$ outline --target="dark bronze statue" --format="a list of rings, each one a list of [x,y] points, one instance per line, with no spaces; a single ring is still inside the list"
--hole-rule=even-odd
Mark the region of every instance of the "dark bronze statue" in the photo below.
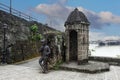
[[[49,46],[48,46],[46,41],[42,41],[42,45],[40,49],[41,57],[39,60],[39,63],[43,70],[43,73],[46,73],[48,70],[48,59],[51,51],[50,50]]]

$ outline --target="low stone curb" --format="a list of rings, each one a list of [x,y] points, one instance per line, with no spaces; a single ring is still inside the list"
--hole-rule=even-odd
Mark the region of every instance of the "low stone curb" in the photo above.
[[[87,67],[83,67],[83,65],[78,65],[72,66],[70,65],[69,67],[69,64],[61,65],[60,66],[61,71],[62,70],[73,71],[87,73],[91,73],[91,74],[104,72],[107,71],[111,70],[110,69],[110,68],[109,64],[105,63],[101,63],[100,61],[101,66],[97,65],[99,66],[96,66],[97,68],[92,69],[91,66]],[[104,68],[103,66],[104,64]],[[99,63],[99,62],[98,61],[98,63]],[[103,64],[103,65],[102,66],[102,64]],[[98,69],[98,67],[99,67],[99,68]]]
[[[29,62],[40,58],[38,57],[34,57],[36,58],[29,59],[27,60],[14,63],[13,64],[17,65]]]

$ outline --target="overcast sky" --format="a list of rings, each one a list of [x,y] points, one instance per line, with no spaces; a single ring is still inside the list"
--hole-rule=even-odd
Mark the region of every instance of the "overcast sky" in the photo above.
[[[12,7],[16,9],[26,13],[38,19],[38,21],[44,24],[46,24],[46,23],[50,26],[59,30],[64,31],[64,23],[66,20],[71,11],[73,11],[76,7],[86,15],[91,24],[90,27],[90,40],[99,40],[116,39],[120,39],[120,4],[120,0],[12,0]],[[3,4],[9,5],[9,1],[11,0],[0,0],[0,3],[5,3]]]

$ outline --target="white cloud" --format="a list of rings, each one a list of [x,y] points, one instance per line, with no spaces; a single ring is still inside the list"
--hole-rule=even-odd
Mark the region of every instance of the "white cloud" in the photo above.
[[[42,14],[46,15],[47,17],[60,19],[64,20],[66,17],[64,16],[67,16],[69,11],[66,7],[56,4],[50,5],[45,4],[41,4],[39,5],[35,8],[35,10],[36,12]]]
[[[104,34],[106,33],[98,32],[90,32],[89,37],[90,41],[94,41],[101,40],[103,41],[108,40],[120,40],[120,36],[116,36],[112,35],[111,36]]]
[[[59,29],[57,30],[62,30],[63,32],[64,28],[64,23],[67,17],[70,12],[70,10],[66,7],[64,7],[64,6],[57,3],[55,4],[50,5],[46,4],[41,4],[37,6],[34,10],[36,12],[40,14],[44,14],[47,18],[47,21],[48,25],[53,27],[54,28]]]
[[[89,35],[89,40],[92,41],[103,40],[104,39],[106,35],[104,33],[96,32],[90,32]]]
[[[44,14],[42,15],[46,16],[47,20],[46,20],[47,22],[46,23],[50,26],[59,30],[64,31],[64,24],[67,18],[70,13],[70,12],[74,10],[74,7],[66,6],[65,7],[65,3],[69,0],[49,0],[53,2],[53,4],[40,4],[34,8],[34,11],[38,13],[39,14]],[[90,22],[91,23],[90,28],[101,29],[102,29],[102,27],[111,25],[112,24],[119,24],[120,26],[120,16],[114,15],[113,13],[106,11],[102,11],[98,13],[94,12],[95,11],[88,10],[84,8],[79,6],[80,7],[76,7],[85,14]],[[103,33],[94,32],[90,32],[90,40],[96,40],[107,39],[107,37],[113,37],[111,36],[107,36]],[[116,39],[116,36],[115,37]]]
[[[100,12],[99,15],[101,17],[101,21],[104,23],[111,23],[120,24],[120,16],[113,15],[111,12]]]
[[[62,30],[64,29],[64,23],[71,11],[75,10],[74,9],[73,7],[61,5],[62,4],[63,4],[68,0],[63,0],[60,2],[60,0],[58,0],[59,2],[60,3],[49,4],[39,4],[39,5],[35,7],[34,11],[40,14],[44,14],[47,18],[49,22],[46,22],[50,25],[50,23],[54,24],[52,25],[51,26],[52,26],[57,29]],[[91,25],[91,29],[92,28],[100,29],[104,26],[112,24],[120,24],[120,16],[115,15],[110,12],[106,11],[108,12],[103,11],[99,13],[97,13],[93,11],[88,10],[81,7],[78,7],[78,9],[84,13],[87,17],[88,19],[91,23],[90,27]]]
[[[103,40],[120,40],[120,36],[107,36],[103,38],[105,39]]]
[[[56,3],[50,4],[40,4],[34,8],[34,11],[39,14],[44,14],[42,15],[46,16],[48,25],[59,30],[63,31],[64,29],[64,24],[67,19],[67,18],[71,11],[72,11],[76,8],[68,6],[65,6],[65,3],[69,0],[49,0],[54,2]],[[79,6],[78,8],[77,6],[78,9],[84,13],[87,17],[91,24],[90,27],[93,28],[98,29],[102,29],[103,26],[108,26],[112,24],[119,24],[120,26],[120,16],[118,16],[110,12],[106,11],[102,11],[98,13],[94,12],[95,11],[88,10],[84,8]],[[103,33],[99,32],[90,32],[90,40],[116,40],[120,39],[120,37],[118,36],[109,36]]]

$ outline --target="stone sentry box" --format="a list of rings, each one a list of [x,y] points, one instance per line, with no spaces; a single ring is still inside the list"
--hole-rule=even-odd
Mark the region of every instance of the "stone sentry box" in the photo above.
[[[76,8],[75,10],[74,8],[74,12],[73,10],[68,17],[66,23],[65,21],[65,26],[66,42],[66,62],[68,62],[68,63],[72,61],[78,62],[78,64],[82,64],[88,62],[88,58],[89,42],[89,25],[90,23],[84,14]]]

